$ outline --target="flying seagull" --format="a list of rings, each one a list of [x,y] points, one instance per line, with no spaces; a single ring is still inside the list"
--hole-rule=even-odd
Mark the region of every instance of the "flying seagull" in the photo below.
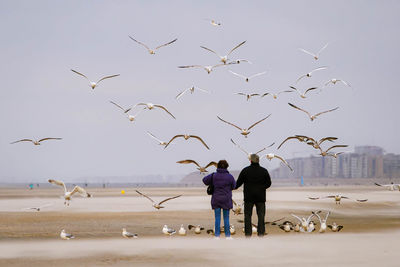
[[[247,155],[247,156],[249,159],[251,154],[256,154],[260,153],[268,148],[274,145],[276,143],[273,143],[266,147],[254,153],[252,152],[248,152],[239,145],[235,143],[233,139],[230,139],[231,142],[236,146],[243,152]]]
[[[37,207],[33,207],[25,208],[25,210],[36,210],[38,212],[45,207],[51,206],[54,204],[50,203],[48,203]]]
[[[326,44],[315,54],[304,49],[303,48],[299,48],[299,50],[314,57],[315,60],[318,60],[319,58],[320,53],[327,47],[329,43]]]
[[[155,108],[159,108],[162,109],[169,114],[172,118],[176,119],[174,115],[170,112],[163,106],[158,104],[148,103],[139,103],[134,106],[134,107],[139,106],[145,106],[145,109],[151,110]]]
[[[245,96],[247,101],[252,97],[255,96],[260,96],[260,94],[256,93],[248,94],[240,92],[234,94]]]
[[[325,113],[331,112],[337,110],[339,107],[334,108],[326,111],[320,112],[316,114],[312,115],[307,111],[294,105],[290,103],[288,103],[290,106],[301,111],[305,112],[309,117],[311,121],[315,120],[317,117]]]
[[[241,128],[238,126],[234,124],[224,120],[218,116],[216,117],[223,122],[224,122],[240,130],[242,135],[246,137],[247,139],[247,135],[251,133],[250,132],[249,130],[261,122],[270,117],[271,114],[269,114],[269,115],[262,119],[256,122],[249,127],[247,128]]]
[[[190,139],[188,138],[193,138],[197,139],[208,149],[210,149],[207,145],[203,140],[203,139],[198,136],[185,134],[179,134],[181,135],[176,135],[173,137],[171,139],[165,146],[164,148],[167,148],[172,141],[177,138],[181,137],[185,139],[186,140]]]
[[[306,94],[310,91],[318,89],[316,88],[318,87],[313,87],[309,88],[302,93],[295,87],[291,86],[289,87],[291,88],[298,93],[301,98],[306,98]]]
[[[280,94],[285,93],[291,93],[294,91],[290,90],[283,90],[285,91],[280,91],[276,93],[270,93],[268,92],[261,95],[260,97],[264,97],[268,95],[270,95],[274,98],[272,99],[277,99]]]
[[[154,135],[148,131],[147,130],[148,135],[159,142],[159,145],[166,146],[167,144],[168,143],[159,139]]]
[[[234,72],[230,70],[228,71],[235,75],[241,78],[242,78],[247,82],[249,82],[249,80],[255,77],[266,74],[267,73],[266,71],[252,75],[248,77],[245,76]]]
[[[204,46],[200,46],[200,47],[217,55],[220,59],[220,60],[223,64],[227,64],[228,58],[229,55],[235,50],[245,43],[247,42],[245,41],[244,41],[240,43],[230,50],[226,55],[222,56],[215,52],[215,51],[208,48]]]
[[[393,182],[390,184],[383,184],[373,183],[376,185],[381,187],[385,187],[389,189],[391,191],[397,190],[395,189],[397,188],[400,192],[400,184],[394,184]]]
[[[284,158],[275,154],[271,153],[267,154],[264,156],[269,160],[271,161],[273,158],[276,158],[280,160],[293,172],[293,169],[292,168]]]
[[[217,163],[213,161],[209,163],[204,167],[200,166],[196,161],[189,159],[185,160],[177,161],[177,163],[182,164],[188,164],[192,163],[196,165],[198,170],[201,172],[199,173],[204,173],[208,172],[207,169],[208,167],[212,166],[217,167]]]
[[[127,109],[124,108],[116,103],[112,101],[110,101],[110,103],[121,109],[123,112],[124,113],[126,114],[127,113],[133,108],[131,107]]]
[[[323,198],[331,198],[335,200],[335,204],[340,204],[341,200],[344,199],[351,199],[348,197],[344,196],[340,194],[335,194],[337,195],[331,195],[323,197],[309,197],[310,200],[317,200]],[[364,202],[368,201],[368,199],[356,199],[357,202]]]
[[[130,36],[129,37],[130,39],[143,46],[148,50],[149,54],[155,54],[155,50],[173,43],[178,40],[177,39],[177,38],[169,42],[162,45],[155,47],[157,48],[152,49],[151,50],[148,46],[141,42],[136,40]]]
[[[313,70],[308,73],[301,76],[297,79],[296,83],[298,83],[302,78],[307,77],[312,77],[312,73],[316,71],[327,69],[327,67],[325,66],[321,67],[320,67]]]
[[[183,195],[179,195],[172,197],[167,198],[158,203],[156,203],[153,199],[146,195],[142,193],[137,190],[135,190],[138,194],[150,200],[153,204],[152,206],[156,209],[158,210],[162,208],[164,208],[164,206],[161,206],[161,204],[172,199],[178,198],[179,197]]]
[[[210,74],[214,68],[229,65],[234,64],[238,64],[241,62],[236,61],[235,62],[231,62],[224,64],[208,65],[209,66],[199,65],[192,65],[178,66],[178,68],[201,68],[205,70],[208,74]]]
[[[189,93],[193,94],[195,90],[195,87],[193,86],[191,87],[187,89],[186,89],[178,94],[175,98],[178,99],[182,96],[187,92],[191,92]],[[211,93],[209,91],[196,87],[196,91],[197,90],[207,93]]]
[[[293,139],[295,139],[301,142],[305,142],[309,145],[312,145],[315,149],[319,149],[321,144],[326,141],[328,141],[332,142],[338,139],[337,137],[326,137],[322,138],[318,141],[317,141],[313,138],[307,136],[301,135],[296,135],[294,136],[290,136],[285,139],[278,147],[278,149],[287,141]]]
[[[333,78],[326,82],[324,86],[326,86],[330,84],[331,83],[334,85],[339,82],[341,82],[345,85],[349,87],[351,87],[346,81],[339,79]]]
[[[83,196],[90,198],[92,195],[86,192],[86,190],[79,186],[75,186],[72,191],[67,191],[67,189],[64,182],[58,180],[50,179],[49,178],[48,182],[55,185],[63,187],[64,191],[64,193],[63,197],[65,201],[64,200],[64,205],[69,206],[69,202],[74,194],[77,193],[81,194]]]
[[[71,71],[87,79],[88,80],[90,85],[92,89],[96,89],[94,88],[102,81],[106,79],[112,78],[115,77],[120,76],[120,74],[112,75],[103,77],[96,82],[93,82],[88,79],[88,77],[81,73],[72,69],[71,70]]]
[[[17,141],[15,141],[9,144],[14,144],[20,142],[30,142],[34,144],[35,145],[41,145],[42,140],[43,141],[50,140],[62,140],[62,138],[55,138],[50,137],[46,138],[43,138],[39,140],[26,139],[22,139]]]

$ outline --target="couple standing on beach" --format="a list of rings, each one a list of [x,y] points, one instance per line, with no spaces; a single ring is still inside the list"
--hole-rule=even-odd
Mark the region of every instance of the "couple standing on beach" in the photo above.
[[[215,215],[215,229],[214,231],[215,237],[220,237],[221,209],[223,213],[225,234],[226,238],[231,239],[230,232],[229,213],[233,206],[232,201],[232,191],[244,184],[244,211],[245,233],[245,237],[251,237],[252,233],[252,225],[251,220],[253,208],[255,204],[258,217],[257,231],[259,238],[265,235],[265,222],[264,224],[265,213],[266,189],[271,186],[271,180],[268,171],[259,165],[259,156],[255,154],[250,154],[250,166],[245,167],[240,173],[237,182],[227,169],[229,165],[226,160],[219,160],[217,167],[217,171],[203,178],[203,182],[206,186],[211,184],[214,186],[214,190],[211,200],[211,205]]]

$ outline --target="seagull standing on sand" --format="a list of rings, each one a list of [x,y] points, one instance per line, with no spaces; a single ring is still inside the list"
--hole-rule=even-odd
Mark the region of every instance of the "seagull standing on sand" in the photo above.
[[[48,182],[55,185],[60,186],[62,186],[64,190],[64,194],[63,196],[65,200],[64,203],[64,205],[69,206],[70,203],[69,203],[72,197],[75,193],[78,193],[82,195],[83,196],[90,198],[92,195],[86,192],[86,190],[79,186],[75,186],[72,191],[67,191],[67,189],[64,183],[64,182],[58,180],[50,179],[49,178]]]
[[[189,230],[194,229],[195,234],[200,234],[203,229],[204,231],[204,227],[203,227],[199,225],[196,226],[192,225],[189,224],[188,227]]]
[[[168,227],[169,226],[165,225],[164,226],[162,230],[162,233],[166,235],[169,235],[170,236],[176,233],[176,230],[173,229]]]
[[[328,229],[329,228],[334,232],[338,232],[344,227],[341,225],[337,225],[336,222],[333,222],[332,225],[328,225]]]
[[[123,228],[122,231],[122,236],[126,238],[137,238],[138,236],[136,233],[134,234],[131,233],[126,231],[126,228]]]
[[[61,239],[66,240],[72,239],[76,237],[75,236],[71,234],[68,233],[67,234],[63,228],[60,234]]]
[[[178,232],[178,234],[182,236],[186,236],[186,230],[183,225],[182,223],[181,226]]]
[[[321,112],[318,113],[314,115],[312,115],[307,111],[294,105],[290,103],[288,103],[290,106],[301,111],[305,112],[309,117],[311,121],[313,121],[319,116],[325,113],[331,112],[336,110],[340,107],[336,107],[336,108]]]
[[[283,222],[280,226],[279,224],[279,228],[283,230],[285,232],[290,232],[293,228],[293,223],[290,222],[290,221],[287,221]]]
[[[150,49],[148,46],[141,42],[136,40],[130,36],[129,37],[130,39],[141,45],[147,49],[150,55],[151,54],[155,54],[155,50],[173,43],[178,40],[177,39],[177,38],[169,42],[159,46],[153,49]]]
[[[247,41],[245,41],[241,42],[241,43],[237,45],[228,52],[227,55],[223,56],[220,55],[214,51],[206,47],[202,46],[200,46],[200,47],[217,55],[220,59],[220,60],[223,64],[227,64],[228,58],[229,55],[235,50],[245,43]]]
[[[85,78],[89,81],[90,86],[92,89],[96,89],[94,88],[102,81],[106,79],[112,78],[115,77],[120,76],[120,74],[112,75],[103,77],[96,82],[93,82],[88,79],[88,77],[81,73],[72,69],[71,70],[71,71]]]
[[[50,140],[62,140],[62,138],[55,138],[50,137],[46,138],[43,138],[39,140],[26,139],[22,139],[17,141],[15,141],[9,144],[14,144],[20,142],[30,142],[34,144],[35,145],[41,145],[42,140],[43,141]]]
[[[247,135],[251,133],[250,132],[249,130],[258,124],[270,117],[271,114],[269,114],[269,115],[262,119],[256,122],[249,127],[247,128],[241,128],[238,126],[234,124],[224,120],[218,116],[216,117],[223,122],[228,124],[240,130],[242,135],[247,138]]]
[[[188,140],[190,138],[194,138],[198,140],[208,149],[210,149],[207,145],[203,140],[203,139],[198,136],[185,134],[180,134],[182,135],[176,135],[173,137],[171,139],[165,146],[164,149],[168,147],[166,146],[169,146],[174,139],[181,137],[185,139],[186,140]]]
[[[135,190],[138,194],[150,200],[153,204],[152,206],[156,209],[158,210],[162,208],[163,208],[165,207],[160,205],[165,202],[179,197],[183,195],[179,195],[165,199],[158,203],[157,203],[152,199],[148,196],[142,193],[137,190]]]
[[[327,69],[327,68],[325,65],[324,67],[320,67],[313,70],[308,73],[301,76],[297,79],[296,84],[303,78],[306,77],[312,77],[312,73],[316,71]]]
[[[300,218],[299,216],[292,214],[291,215],[297,219],[299,220],[301,226],[300,231],[303,232],[307,232],[314,231],[310,228],[309,227],[311,219],[316,215],[313,212],[307,219],[303,217]]]
[[[313,56],[314,59],[317,60],[319,59],[319,56],[322,51],[327,47],[329,43],[328,43],[325,45],[315,54],[304,49],[303,48],[299,48],[299,50],[303,52],[312,56]]]
[[[248,77],[245,76],[234,72],[230,70],[228,71],[235,75],[241,78],[242,78],[247,82],[249,82],[249,80],[255,77],[266,74],[266,71],[252,75]]]

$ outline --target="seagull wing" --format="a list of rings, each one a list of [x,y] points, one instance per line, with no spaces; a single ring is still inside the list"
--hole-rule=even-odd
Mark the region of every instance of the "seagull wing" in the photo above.
[[[184,66],[178,66],[178,68],[188,68],[197,67],[204,68],[204,66],[200,65],[188,65]]]
[[[280,159],[293,173],[293,170],[291,166],[289,165],[285,159],[277,155],[274,155],[274,157]]]
[[[290,214],[301,222],[299,223],[302,223],[302,219],[298,216],[293,214]]]
[[[264,148],[260,150],[254,153],[254,154],[258,154],[267,149],[265,148]]]
[[[137,190],[135,190],[138,194],[148,199],[153,203],[154,203],[154,200],[152,199],[148,196],[144,194]]]
[[[71,195],[75,195],[73,194],[78,193],[82,195],[87,197],[91,197],[91,195],[90,194],[86,192],[86,190],[79,186],[75,186],[71,193]]]
[[[298,137],[296,136],[292,136],[288,137],[279,145],[277,149],[281,149],[279,148],[287,141],[291,139],[296,139],[300,141]]]
[[[330,214],[330,211],[328,211],[325,217],[325,222],[326,222]]]
[[[200,169],[200,166],[197,162],[193,160],[188,159],[186,160],[177,161],[177,163],[184,164],[188,164],[192,163],[199,167]]]
[[[293,86],[289,86],[289,87],[298,93],[301,94],[300,92],[297,88]],[[291,92],[292,92],[292,91],[291,90]]]
[[[249,79],[262,75],[266,74],[267,73],[265,70],[264,72],[258,73],[253,75],[249,77]]]
[[[207,90],[196,87],[196,89],[207,93],[210,93],[210,91],[207,91]]]
[[[307,76],[306,74],[301,76],[296,80],[296,84],[303,78]]]
[[[315,90],[319,87],[310,87],[312,88],[308,88],[304,93],[304,95],[308,92],[314,90]]]
[[[206,47],[202,46],[200,46],[200,47],[213,53],[220,57],[220,55],[219,55],[214,51]]]
[[[168,45],[173,43],[178,40],[177,39],[177,38],[169,42],[159,46],[155,48],[155,50]]]
[[[324,142],[327,141],[334,142],[332,141],[339,139],[336,137],[327,137],[320,139],[317,144],[320,145]]]
[[[326,48],[328,48],[326,47],[330,44],[329,43],[325,44],[318,52],[317,55],[318,55]]]
[[[213,161],[209,163],[205,166],[205,170],[206,169],[211,166],[213,166],[217,167],[217,163]]]
[[[29,139],[20,139],[22,140],[15,141],[9,144],[14,144],[20,142],[29,141],[27,142],[32,142],[33,144],[33,140]]]
[[[234,72],[230,70],[228,71],[235,75],[244,79],[248,78],[240,74]]]
[[[304,113],[308,114],[309,117],[311,117],[311,114],[307,111],[296,106],[290,103],[288,103],[290,106],[301,111],[306,112]]]
[[[350,84],[343,80],[340,80],[342,83],[349,87],[351,87]]]
[[[109,102],[111,103],[119,108],[125,112],[125,109],[121,106],[112,101]],[[128,112],[130,110],[129,108]]]
[[[55,138],[50,137],[46,138],[43,138],[37,141],[40,142],[48,140],[62,140],[62,138]]]
[[[161,105],[155,105],[153,106],[158,107],[164,110],[165,111],[171,116],[175,119],[176,119],[174,115],[167,110],[166,108]]]
[[[270,94],[271,93],[265,93],[260,96],[261,97],[263,97]]]
[[[242,42],[230,50],[228,54],[226,55],[228,56],[236,49],[238,48],[245,43],[247,42],[245,41]]]
[[[343,227],[344,226],[339,225],[337,228],[338,233]]]
[[[299,50],[314,57],[316,56],[316,55],[302,48],[298,48]]]
[[[48,182],[56,185],[61,186],[64,188],[64,193],[67,192],[66,186],[65,186],[64,182],[58,180],[50,179],[49,178]]]
[[[200,140],[202,144],[208,149],[210,149],[207,145],[199,136],[191,135],[190,134],[190,138],[195,138],[199,140],[199,142]]]
[[[89,80],[88,77],[81,73],[72,69],[71,70],[71,71],[87,79],[88,80]]]
[[[184,135],[176,135],[165,145],[164,150],[167,146],[168,147],[169,144],[175,139],[179,137],[184,137]]]
[[[331,147],[326,150],[326,152],[327,152],[332,149],[334,148],[341,147],[348,147],[348,145],[335,145]]]
[[[377,185],[377,186],[385,186],[377,183],[374,183],[375,185]],[[385,185],[386,186],[386,185]]]
[[[336,110],[340,107],[336,107],[336,108],[321,112],[314,115],[316,117],[325,113],[331,112]]]
[[[148,135],[159,142],[160,143],[164,142],[162,141],[155,136],[151,133],[148,131],[147,130]]]
[[[233,139],[230,139],[232,143],[245,153],[247,155],[248,155],[250,154],[239,145],[234,142]]]
[[[327,66],[322,66],[324,67],[320,67],[315,69],[310,72],[310,74],[316,71],[321,70],[327,69]]]
[[[120,76],[120,74],[115,74],[117,75],[112,75],[103,77],[99,80],[96,82],[98,83],[106,79],[112,78],[115,77]]]
[[[161,205],[163,203],[172,199],[178,198],[179,197],[183,195],[179,195],[165,199],[158,204]]]
[[[290,90],[283,90],[285,91],[281,91],[276,94],[278,95],[282,93],[291,93],[294,91]]]
[[[151,50],[148,46],[141,42],[136,40],[130,36],[129,37],[130,39],[143,46],[148,50]]]
[[[316,200],[320,199],[320,197],[307,197],[311,200]]]
[[[271,116],[271,114],[269,114],[269,115],[262,119],[258,121],[251,125],[248,129],[249,130],[255,126],[256,125],[260,123],[265,120]]]
[[[356,201],[361,202],[365,202],[369,200],[367,199],[356,199]]]
[[[242,131],[242,129],[241,128],[234,124],[224,120],[218,116],[216,117],[223,122],[224,122],[232,126],[233,126],[238,129]]]
[[[319,218],[320,224],[322,224],[322,220],[318,213],[316,213],[313,211],[312,210],[312,214],[316,216],[317,216],[318,220]]]

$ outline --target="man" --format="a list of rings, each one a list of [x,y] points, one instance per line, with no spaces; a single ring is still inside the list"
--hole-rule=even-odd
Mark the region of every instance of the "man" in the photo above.
[[[271,181],[270,176],[267,170],[259,165],[259,156],[255,154],[250,154],[250,166],[244,168],[239,175],[237,180],[235,189],[239,188],[244,183],[244,211],[245,233],[246,238],[252,236],[252,227],[251,220],[253,208],[254,204],[256,208],[258,219],[257,232],[259,237],[264,236],[265,232],[265,211],[266,193],[266,189],[271,186]]]

